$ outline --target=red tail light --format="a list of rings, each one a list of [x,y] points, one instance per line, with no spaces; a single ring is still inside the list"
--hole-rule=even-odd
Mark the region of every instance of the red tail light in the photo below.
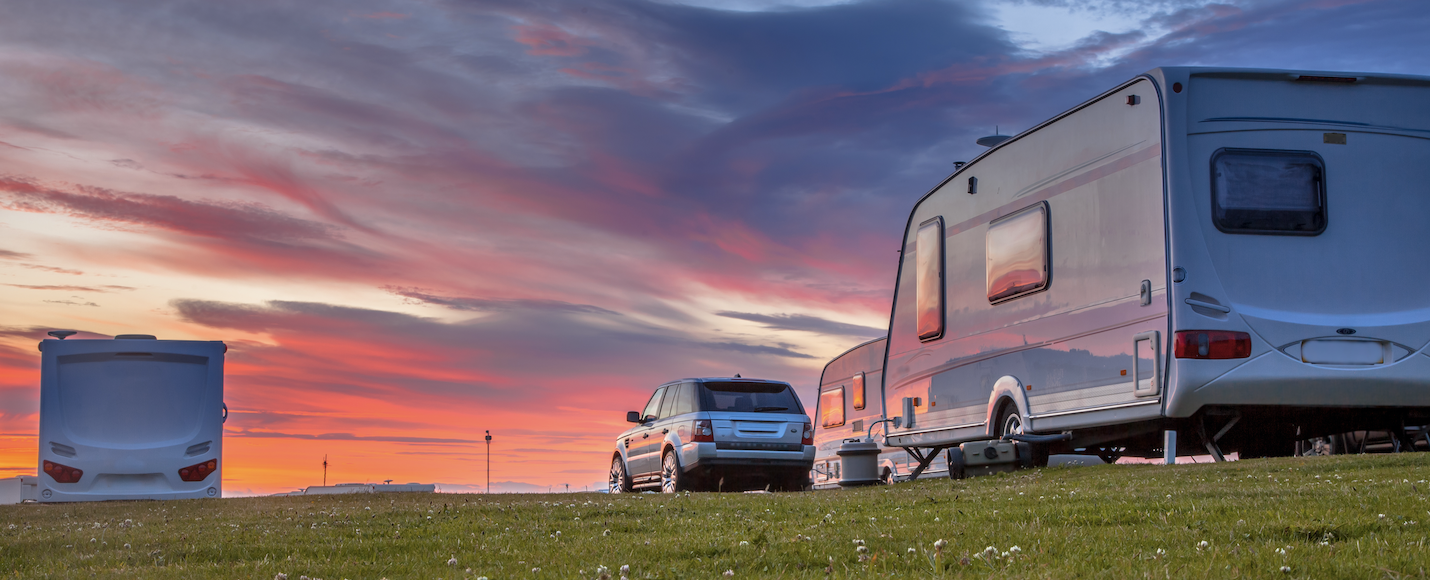
[[[75,483],[79,481],[83,474],[82,470],[56,463],[47,460],[43,462],[43,469],[45,473],[49,475],[58,483]]]
[[[814,430],[811,423],[805,423],[802,434],[802,445],[813,445]]]
[[[1249,334],[1244,332],[1205,330],[1176,331],[1173,349],[1176,358],[1195,359],[1225,359],[1248,358],[1251,353],[1251,342]]]
[[[712,424],[710,420],[698,420],[693,423],[691,442],[714,442],[714,433]]]
[[[198,464],[183,468],[178,471],[181,480],[188,482],[195,482],[202,481],[217,469],[217,459],[211,459],[211,460]]]

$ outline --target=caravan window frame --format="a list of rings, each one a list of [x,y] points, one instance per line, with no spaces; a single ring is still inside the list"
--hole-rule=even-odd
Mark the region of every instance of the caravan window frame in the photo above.
[[[1000,304],[1047,290],[1051,284],[1051,215],[1050,206],[1047,201],[1041,201],[1010,213],[990,222],[985,237],[985,269],[987,297],[991,304]],[[995,273],[1007,269],[1005,264],[995,264],[992,250],[995,233],[1002,233],[1003,226],[1017,222],[1034,211],[1042,215],[1040,232],[1042,237],[1042,243],[1036,246],[1041,255],[1041,277],[1037,284],[1011,293],[994,294]],[[1028,248],[1035,247],[1028,243]]]
[[[920,222],[915,234],[915,327],[921,342],[936,340],[943,337],[946,325],[945,234],[942,215]]]
[[[1215,151],[1210,157],[1210,184],[1211,218],[1216,228],[1223,233],[1239,235],[1269,235],[1318,236],[1326,230],[1329,219],[1327,204],[1326,165],[1324,160],[1317,152],[1308,150],[1257,149],[1255,148],[1222,148]],[[1220,193],[1218,187],[1218,162],[1228,155],[1276,157],[1298,157],[1313,161],[1317,172],[1316,179],[1316,191],[1319,222],[1319,228],[1312,230],[1280,229],[1233,227],[1224,223],[1223,208],[1219,203]]]

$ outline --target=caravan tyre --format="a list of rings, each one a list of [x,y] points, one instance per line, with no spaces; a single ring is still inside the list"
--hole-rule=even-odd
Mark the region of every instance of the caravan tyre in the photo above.
[[[615,456],[610,469],[608,485],[608,492],[612,494],[624,493],[628,493],[632,491],[632,484],[625,468],[624,462],[621,457]]]
[[[966,478],[966,466],[963,452],[960,447],[951,447],[947,453],[947,461],[949,477],[956,480],[960,480]]]

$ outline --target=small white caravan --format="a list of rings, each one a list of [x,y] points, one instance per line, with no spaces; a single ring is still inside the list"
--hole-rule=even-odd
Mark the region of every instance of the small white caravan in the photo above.
[[[41,342],[42,362],[39,433],[39,502],[57,502],[135,499],[171,499],[217,497],[221,495],[222,430],[227,411],[223,401],[223,364],[226,347],[222,342],[157,340],[148,335],[121,335],[112,340],[46,340]],[[57,331],[50,334],[61,338],[73,332]]]
[[[885,418],[883,368],[887,339],[881,338],[862,343],[828,362],[821,375],[816,411],[814,443],[816,450],[815,462],[811,477],[814,489],[831,489],[839,487],[844,475],[839,450],[845,440],[865,438],[869,433],[882,434],[883,427],[873,425]],[[920,460],[906,451],[885,448],[878,456],[878,470],[881,480],[888,483],[908,479],[920,464]],[[942,459],[936,460],[924,470],[930,474],[947,471]]]
[[[1360,429],[1387,429],[1403,435],[1405,425],[1426,424],[1430,411],[1430,272],[1420,261],[1430,242],[1430,78],[1396,75],[1175,67],[1155,69],[981,153],[917,202],[906,224],[884,367],[888,413],[904,419],[885,443],[931,456],[958,443],[1015,433],[1072,435],[1050,451],[1155,456],[1164,452],[1164,432],[1179,433],[1181,451],[1250,456],[1290,455],[1297,440]]]

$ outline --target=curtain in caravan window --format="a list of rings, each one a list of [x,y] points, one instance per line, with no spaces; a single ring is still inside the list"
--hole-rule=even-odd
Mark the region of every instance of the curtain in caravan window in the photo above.
[[[844,403],[844,387],[839,387],[834,389],[821,393],[819,403],[820,423],[822,427],[833,427],[845,424]]]
[[[925,341],[942,337],[944,326],[944,285],[943,281],[944,255],[943,225],[941,217],[935,217],[920,224],[916,236],[915,260],[916,266],[915,276],[916,294],[916,322],[919,339]]]
[[[997,302],[1046,288],[1048,270],[1047,205],[1043,202],[992,222],[987,232],[986,252],[987,295],[990,302]]]

